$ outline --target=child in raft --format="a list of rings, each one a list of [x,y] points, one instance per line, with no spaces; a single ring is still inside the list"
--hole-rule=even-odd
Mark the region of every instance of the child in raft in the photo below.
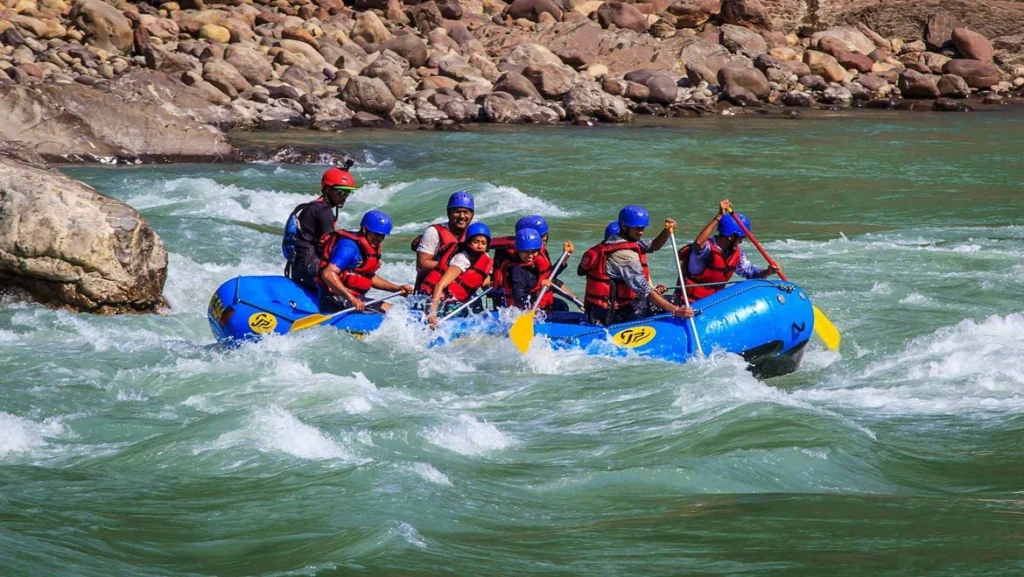
[[[439,321],[438,314],[439,307],[445,313],[471,300],[478,289],[489,286],[492,266],[492,261],[487,253],[491,238],[490,228],[485,223],[473,223],[467,228],[465,240],[454,246],[439,259],[438,267],[431,271],[424,280],[422,290],[431,294],[431,301],[428,313],[428,323],[435,328]]]

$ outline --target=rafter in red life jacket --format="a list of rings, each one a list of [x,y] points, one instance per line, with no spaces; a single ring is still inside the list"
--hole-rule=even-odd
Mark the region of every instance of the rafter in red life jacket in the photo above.
[[[447,253],[465,239],[465,232],[458,238],[443,224],[435,224],[430,227],[435,229],[439,236],[439,241],[438,249],[435,253],[440,263],[441,256]],[[413,288],[417,292],[426,292],[422,290],[422,284],[425,278],[431,271],[426,271],[418,274]],[[411,246],[412,252],[417,253],[422,238],[422,234],[413,239]]]
[[[696,284],[725,283],[731,279],[742,257],[742,251],[735,247],[727,258],[716,242],[709,241],[710,257],[707,267],[698,275],[690,275],[689,270],[689,261],[693,248],[692,242],[681,248],[678,254],[684,272],[687,295],[691,302],[705,298],[723,289],[725,285],[711,286],[692,286]],[[679,294],[678,288],[675,293]]]
[[[454,279],[445,289],[445,296],[460,302],[467,302],[477,290],[484,284],[491,274],[492,260],[485,250],[479,253],[471,262],[470,267]],[[432,295],[435,288],[451,265],[451,261],[459,251],[460,245],[456,244],[449,248],[447,252],[439,257],[439,265],[425,275],[417,292],[428,295]]]
[[[647,257],[638,243],[627,241],[609,244],[602,242],[585,251],[578,269],[586,274],[585,305],[602,309],[615,310],[631,305],[636,300],[637,296],[627,283],[618,281],[610,277],[607,272],[607,260],[612,253],[623,250],[629,250],[637,253],[645,276],[650,279]]]
[[[365,295],[372,287],[372,281],[381,264],[381,255],[379,247],[373,247],[365,237],[359,234],[348,231],[340,230],[323,235],[319,242],[320,261],[318,267],[316,279],[317,284],[326,287],[326,283],[322,280],[322,274],[328,265],[335,246],[340,239],[347,239],[356,243],[361,255],[361,264],[353,269],[340,271],[339,278],[342,284],[349,290],[361,296]]]
[[[543,288],[543,281],[550,278],[553,273],[553,267],[543,248],[534,259],[533,263],[528,266],[523,264],[516,253],[503,261],[500,271],[496,264],[492,285],[498,288],[502,291],[504,306],[512,306],[511,300],[513,292],[511,284],[511,269],[518,266],[530,269],[537,277],[537,283],[527,291],[532,295],[538,294]],[[549,290],[542,299],[538,307],[542,310],[549,310],[554,301],[554,295]]]

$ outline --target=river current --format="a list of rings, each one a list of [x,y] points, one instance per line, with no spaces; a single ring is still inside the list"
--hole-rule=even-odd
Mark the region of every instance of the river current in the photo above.
[[[752,219],[754,234],[840,329],[844,343],[836,354],[814,339],[798,372],[763,382],[751,377],[738,357],[722,353],[689,365],[553,351],[542,343],[522,358],[507,340],[486,337],[428,349],[429,335],[399,314],[363,340],[329,329],[311,330],[226,352],[216,347],[205,316],[209,297],[220,283],[234,276],[281,273],[280,227],[293,206],[314,196],[324,165],[171,165],[124,168],[66,167],[64,171],[139,209],[165,241],[170,258],[164,315],[96,317],[5,300],[0,313],[0,576],[482,575],[1024,575],[1024,235],[1024,117],[1018,113],[906,114],[790,120],[701,118],[669,126],[503,129],[456,133],[389,132],[259,135],[262,142],[313,144],[353,153],[361,187],[343,210],[339,224],[354,227],[363,211],[378,207],[393,216],[397,232],[384,243],[385,277],[411,282],[414,267],[408,240],[442,215],[446,196],[462,188],[476,194],[477,219],[506,234],[519,216],[536,212],[549,218],[554,243],[572,239],[581,255],[625,203],[644,203],[657,225],[668,215],[679,220],[679,239],[692,239],[725,197]],[[655,279],[672,285],[674,263],[668,250],[651,256]],[[573,265],[565,279],[581,295]]]

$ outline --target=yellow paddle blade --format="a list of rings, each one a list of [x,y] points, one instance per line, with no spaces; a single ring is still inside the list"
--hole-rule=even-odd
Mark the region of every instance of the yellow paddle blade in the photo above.
[[[814,316],[814,331],[822,340],[829,349],[834,351],[839,349],[841,337],[837,328],[818,307],[812,305]]]
[[[331,315],[313,314],[296,320],[290,327],[289,332],[294,332],[316,326],[333,317]]]
[[[517,318],[514,322],[509,332],[509,336],[513,343],[521,353],[525,354],[528,350],[535,334],[534,327],[534,320],[535,312],[532,310]]]

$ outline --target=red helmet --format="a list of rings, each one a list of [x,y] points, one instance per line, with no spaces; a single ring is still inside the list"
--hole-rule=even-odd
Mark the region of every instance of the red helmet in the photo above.
[[[355,190],[357,187],[354,177],[346,170],[334,167],[327,170],[322,176],[321,185],[322,189],[329,187],[338,187],[349,190]]]

